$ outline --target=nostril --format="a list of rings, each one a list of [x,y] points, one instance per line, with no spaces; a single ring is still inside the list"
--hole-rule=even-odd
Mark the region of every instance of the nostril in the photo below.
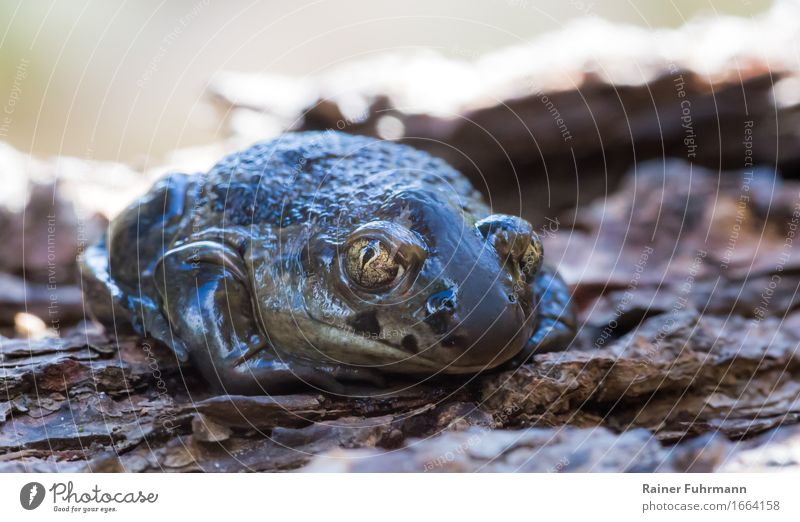
[[[451,329],[456,308],[456,291],[451,288],[430,296],[426,303],[426,308],[427,314],[424,320],[431,328],[434,333],[438,335],[443,335]]]
[[[426,306],[428,314],[432,315],[443,312],[452,313],[456,307],[456,295],[454,289],[448,289],[433,295],[428,300]]]

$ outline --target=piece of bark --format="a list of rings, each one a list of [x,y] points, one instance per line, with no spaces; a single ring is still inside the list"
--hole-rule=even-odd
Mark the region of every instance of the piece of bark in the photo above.
[[[482,407],[500,418],[506,427],[517,424],[554,426],[572,422],[576,414],[590,410],[609,423],[618,421],[627,405],[637,405],[640,410],[635,425],[647,425],[655,432],[665,431],[663,438],[676,438],[676,423],[693,434],[719,430],[732,436],[740,436],[765,430],[780,422],[791,422],[797,419],[798,388],[793,386],[783,390],[782,400],[778,389],[771,389],[777,375],[796,376],[800,370],[797,336],[777,330],[777,320],[766,321],[753,330],[750,322],[739,318],[724,319],[681,312],[667,325],[661,317],[649,319],[640,327],[604,349],[579,350],[536,355],[531,363],[513,371],[488,376],[481,381]],[[759,387],[767,387],[765,400],[775,400],[781,405],[776,409],[757,408],[752,402],[738,400],[746,390],[756,395]],[[696,400],[714,393],[718,408],[705,410],[705,416],[690,413],[702,409],[702,403],[691,409],[681,402],[686,396]],[[776,417],[772,422],[758,422],[759,417]],[[666,414],[671,404],[674,418]],[[734,426],[733,418],[742,421]]]

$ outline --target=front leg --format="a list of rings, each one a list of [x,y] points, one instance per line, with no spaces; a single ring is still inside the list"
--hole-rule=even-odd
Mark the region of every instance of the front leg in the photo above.
[[[535,332],[520,354],[513,358],[510,364],[515,367],[528,361],[534,354],[566,350],[576,334],[576,320],[574,310],[570,301],[569,289],[557,271],[544,264],[537,274],[533,282],[533,290],[538,297],[538,301],[533,316],[537,323]]]
[[[225,393],[244,394],[281,393],[306,383],[327,391],[339,392],[343,389],[337,378],[347,377],[340,368],[279,355],[272,348],[257,325],[247,274],[241,257],[232,247],[212,241],[198,241],[168,251],[159,261],[154,274],[163,312],[169,327],[169,335],[162,340],[174,346],[186,346],[192,362],[210,384]]]

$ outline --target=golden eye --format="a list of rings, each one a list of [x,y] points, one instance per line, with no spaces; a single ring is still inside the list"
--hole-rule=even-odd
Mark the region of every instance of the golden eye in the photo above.
[[[519,262],[522,273],[526,276],[531,276],[536,274],[539,270],[541,266],[543,257],[543,246],[541,241],[536,237],[534,237],[530,244],[529,244]]]
[[[363,287],[372,290],[384,288],[399,280],[406,269],[398,262],[395,254],[381,241],[374,239],[362,238],[351,243],[346,253],[345,264],[346,271],[351,280]]]

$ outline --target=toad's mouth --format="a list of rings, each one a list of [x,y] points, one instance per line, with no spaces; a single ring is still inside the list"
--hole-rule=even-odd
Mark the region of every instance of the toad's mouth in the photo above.
[[[507,361],[501,356],[502,350],[498,350],[495,356],[481,364],[460,364],[458,355],[447,361],[437,360],[425,354],[425,350],[415,353],[400,346],[385,338],[360,333],[350,328],[345,328],[309,317],[301,321],[294,318],[291,326],[293,342],[279,342],[279,350],[285,353],[328,364],[362,367],[389,373],[412,374],[472,374],[491,369]]]

